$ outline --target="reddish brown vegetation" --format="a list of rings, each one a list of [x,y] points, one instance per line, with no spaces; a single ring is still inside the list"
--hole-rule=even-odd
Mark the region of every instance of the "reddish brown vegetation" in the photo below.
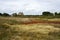
[[[43,20],[45,21],[41,20],[40,21],[36,20],[33,20],[30,22],[25,22],[22,24],[30,24],[41,23],[51,23],[56,24],[60,24],[60,21],[47,21]]]

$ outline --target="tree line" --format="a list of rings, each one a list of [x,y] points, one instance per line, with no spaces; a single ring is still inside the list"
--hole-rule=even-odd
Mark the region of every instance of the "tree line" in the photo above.
[[[48,16],[53,17],[60,18],[60,11],[59,13],[57,12],[53,13],[49,12],[45,11],[47,12],[42,12],[42,16]]]
[[[40,16],[47,17],[55,17],[60,18],[60,11],[59,13],[57,12],[53,13],[46,11],[42,12],[42,15],[24,15],[24,13],[22,12],[17,13],[19,14],[15,13],[12,13],[11,15],[7,13],[0,13],[0,16],[8,16],[19,17],[42,17]]]
[[[8,13],[0,13],[0,16],[13,16],[14,17],[24,15],[23,12],[19,12],[18,14],[16,13],[12,13],[11,15]]]

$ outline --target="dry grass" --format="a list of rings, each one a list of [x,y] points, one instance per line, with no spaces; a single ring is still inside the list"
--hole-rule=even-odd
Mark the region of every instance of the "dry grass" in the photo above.
[[[2,18],[0,20],[0,40],[60,40],[60,28],[59,29],[60,26],[59,24],[55,25],[57,24],[52,24],[44,23],[30,24],[20,24],[21,20],[24,20],[24,18],[18,18],[16,20],[14,19],[13,19],[9,18],[11,19],[5,18],[6,19]],[[28,22],[29,19],[25,18]],[[37,18],[36,20],[38,20]],[[58,25],[59,27],[57,27]],[[32,19],[32,18],[31,17],[31,19]],[[34,17],[34,19],[35,19],[35,18]],[[4,19],[4,20],[3,21],[3,19]],[[8,21],[8,22],[7,23],[7,21]],[[13,24],[13,25],[12,26],[12,24]]]
[[[59,37],[60,33],[60,28],[57,28],[48,24],[35,24],[23,25],[13,25],[5,24],[4,28],[5,27],[9,26],[9,28],[8,29],[2,28],[4,31],[1,31],[4,33],[0,35],[3,35],[1,36],[0,37],[2,37],[2,40],[60,40],[60,35]],[[2,25],[2,27],[3,27],[3,26]],[[0,30],[1,30],[1,29],[0,28]],[[8,31],[7,32],[7,30],[8,30]]]

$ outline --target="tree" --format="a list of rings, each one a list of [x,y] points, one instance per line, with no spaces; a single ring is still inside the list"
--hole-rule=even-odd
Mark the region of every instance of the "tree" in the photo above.
[[[3,13],[2,16],[11,16],[7,13]]]
[[[2,13],[0,13],[0,16],[2,16]]]
[[[17,15],[17,13],[13,13],[12,16],[16,17]]]
[[[20,16],[25,14],[23,12],[19,12],[18,15],[20,15]]]
[[[60,11],[59,13],[55,12],[55,16],[56,18],[60,18]]]
[[[57,14],[59,13],[55,12],[55,16],[59,15]]]
[[[47,12],[48,11],[44,12],[41,14],[44,16],[53,16],[53,13]]]
[[[18,15],[18,17],[24,17],[24,13],[23,12],[19,12]]]

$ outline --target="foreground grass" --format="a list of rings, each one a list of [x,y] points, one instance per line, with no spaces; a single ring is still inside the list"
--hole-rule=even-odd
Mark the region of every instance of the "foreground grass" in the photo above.
[[[13,25],[3,24],[5,25],[0,25],[0,40],[60,40],[60,28],[55,28],[54,26],[43,24],[36,24],[24,25]]]
[[[21,18],[15,20],[15,18],[13,19],[9,18],[11,19],[5,18],[0,18],[0,40],[60,40],[60,25],[58,24],[52,24],[44,23],[30,24],[24,25],[26,24],[21,24],[21,20],[23,19],[19,19]]]

